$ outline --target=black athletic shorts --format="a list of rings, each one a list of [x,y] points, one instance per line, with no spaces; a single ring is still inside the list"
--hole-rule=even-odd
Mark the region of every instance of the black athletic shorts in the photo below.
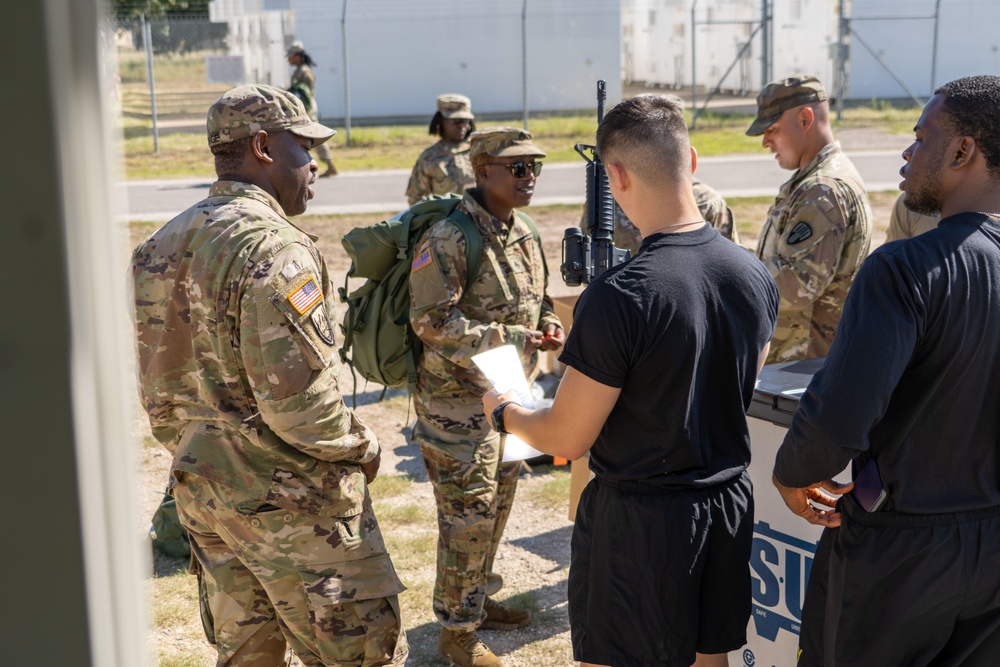
[[[572,541],[572,556],[568,587],[569,613],[574,660],[620,667],[687,666],[694,662],[696,653],[724,653],[744,646],[751,608],[750,557],[753,527],[752,485],[745,471],[740,477],[720,485],[700,490],[639,491],[638,486],[592,480],[581,495]]]
[[[806,593],[800,639],[800,667],[867,667],[874,666],[994,667],[1000,664],[1000,507],[973,513],[941,515],[912,515],[893,512],[866,513],[847,495],[837,504],[843,517],[840,528],[824,530],[812,567]]]

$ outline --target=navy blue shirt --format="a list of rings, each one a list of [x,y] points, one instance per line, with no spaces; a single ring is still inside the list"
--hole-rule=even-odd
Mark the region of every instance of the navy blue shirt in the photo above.
[[[937,227],[916,237],[882,245],[864,262],[851,287],[834,342],[825,364],[808,386],[775,461],[775,475],[782,484],[800,488],[835,475],[854,459],[855,472],[874,456],[889,497],[882,509],[921,514],[931,514],[977,510],[1000,505],[1000,223],[979,213],[965,213],[944,218]]]
[[[750,443],[745,414],[753,394],[759,352],[773,335],[778,305],[778,290],[766,269],[753,254],[722,237],[709,224],[694,232],[653,235],[645,239],[637,256],[603,274],[583,291],[575,310],[573,325],[560,360],[603,385],[621,388],[621,393],[590,452],[590,467],[602,480],[635,482],[665,488],[688,488],[715,485],[740,475],[750,462]]]

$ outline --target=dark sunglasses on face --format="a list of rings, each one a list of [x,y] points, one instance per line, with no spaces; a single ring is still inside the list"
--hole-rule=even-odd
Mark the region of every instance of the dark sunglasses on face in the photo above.
[[[534,176],[538,177],[542,170],[543,162],[539,161],[535,161],[530,163],[518,162],[513,164],[497,163],[488,163],[491,165],[501,166],[510,169],[512,174],[515,179],[521,179],[526,178],[529,172]]]

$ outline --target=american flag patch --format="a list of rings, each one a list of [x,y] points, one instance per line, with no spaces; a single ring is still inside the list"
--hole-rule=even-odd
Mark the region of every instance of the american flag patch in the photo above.
[[[322,299],[323,295],[314,278],[310,278],[305,282],[288,295],[288,300],[297,311],[301,314],[305,313],[309,308]]]
[[[431,264],[433,260],[430,250],[426,250],[418,256],[413,259],[411,266],[411,272],[414,272]]]

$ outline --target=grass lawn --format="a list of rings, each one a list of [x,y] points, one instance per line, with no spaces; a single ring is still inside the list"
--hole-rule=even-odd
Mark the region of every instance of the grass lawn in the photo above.
[[[123,118],[121,131],[125,173],[128,180],[214,176],[213,163],[202,132],[171,132],[161,128],[158,152],[154,152],[154,142],[148,120],[132,116]],[[426,124],[351,128],[351,146],[346,146],[343,127],[331,141],[337,166],[346,171],[385,169],[410,169],[421,151],[436,140],[427,134]],[[752,118],[743,114],[707,114],[699,117],[698,128],[691,132],[692,142],[702,156],[761,152],[760,137],[747,137],[744,133]],[[529,128],[550,162],[573,161],[580,159],[572,147],[577,143],[593,144],[596,118],[577,116],[529,119]],[[843,122],[835,125],[835,130],[867,128],[901,135],[900,146],[908,144],[905,138],[919,114],[917,108],[897,108],[874,106],[845,109]],[[490,120],[489,124],[521,125],[521,118]]]

